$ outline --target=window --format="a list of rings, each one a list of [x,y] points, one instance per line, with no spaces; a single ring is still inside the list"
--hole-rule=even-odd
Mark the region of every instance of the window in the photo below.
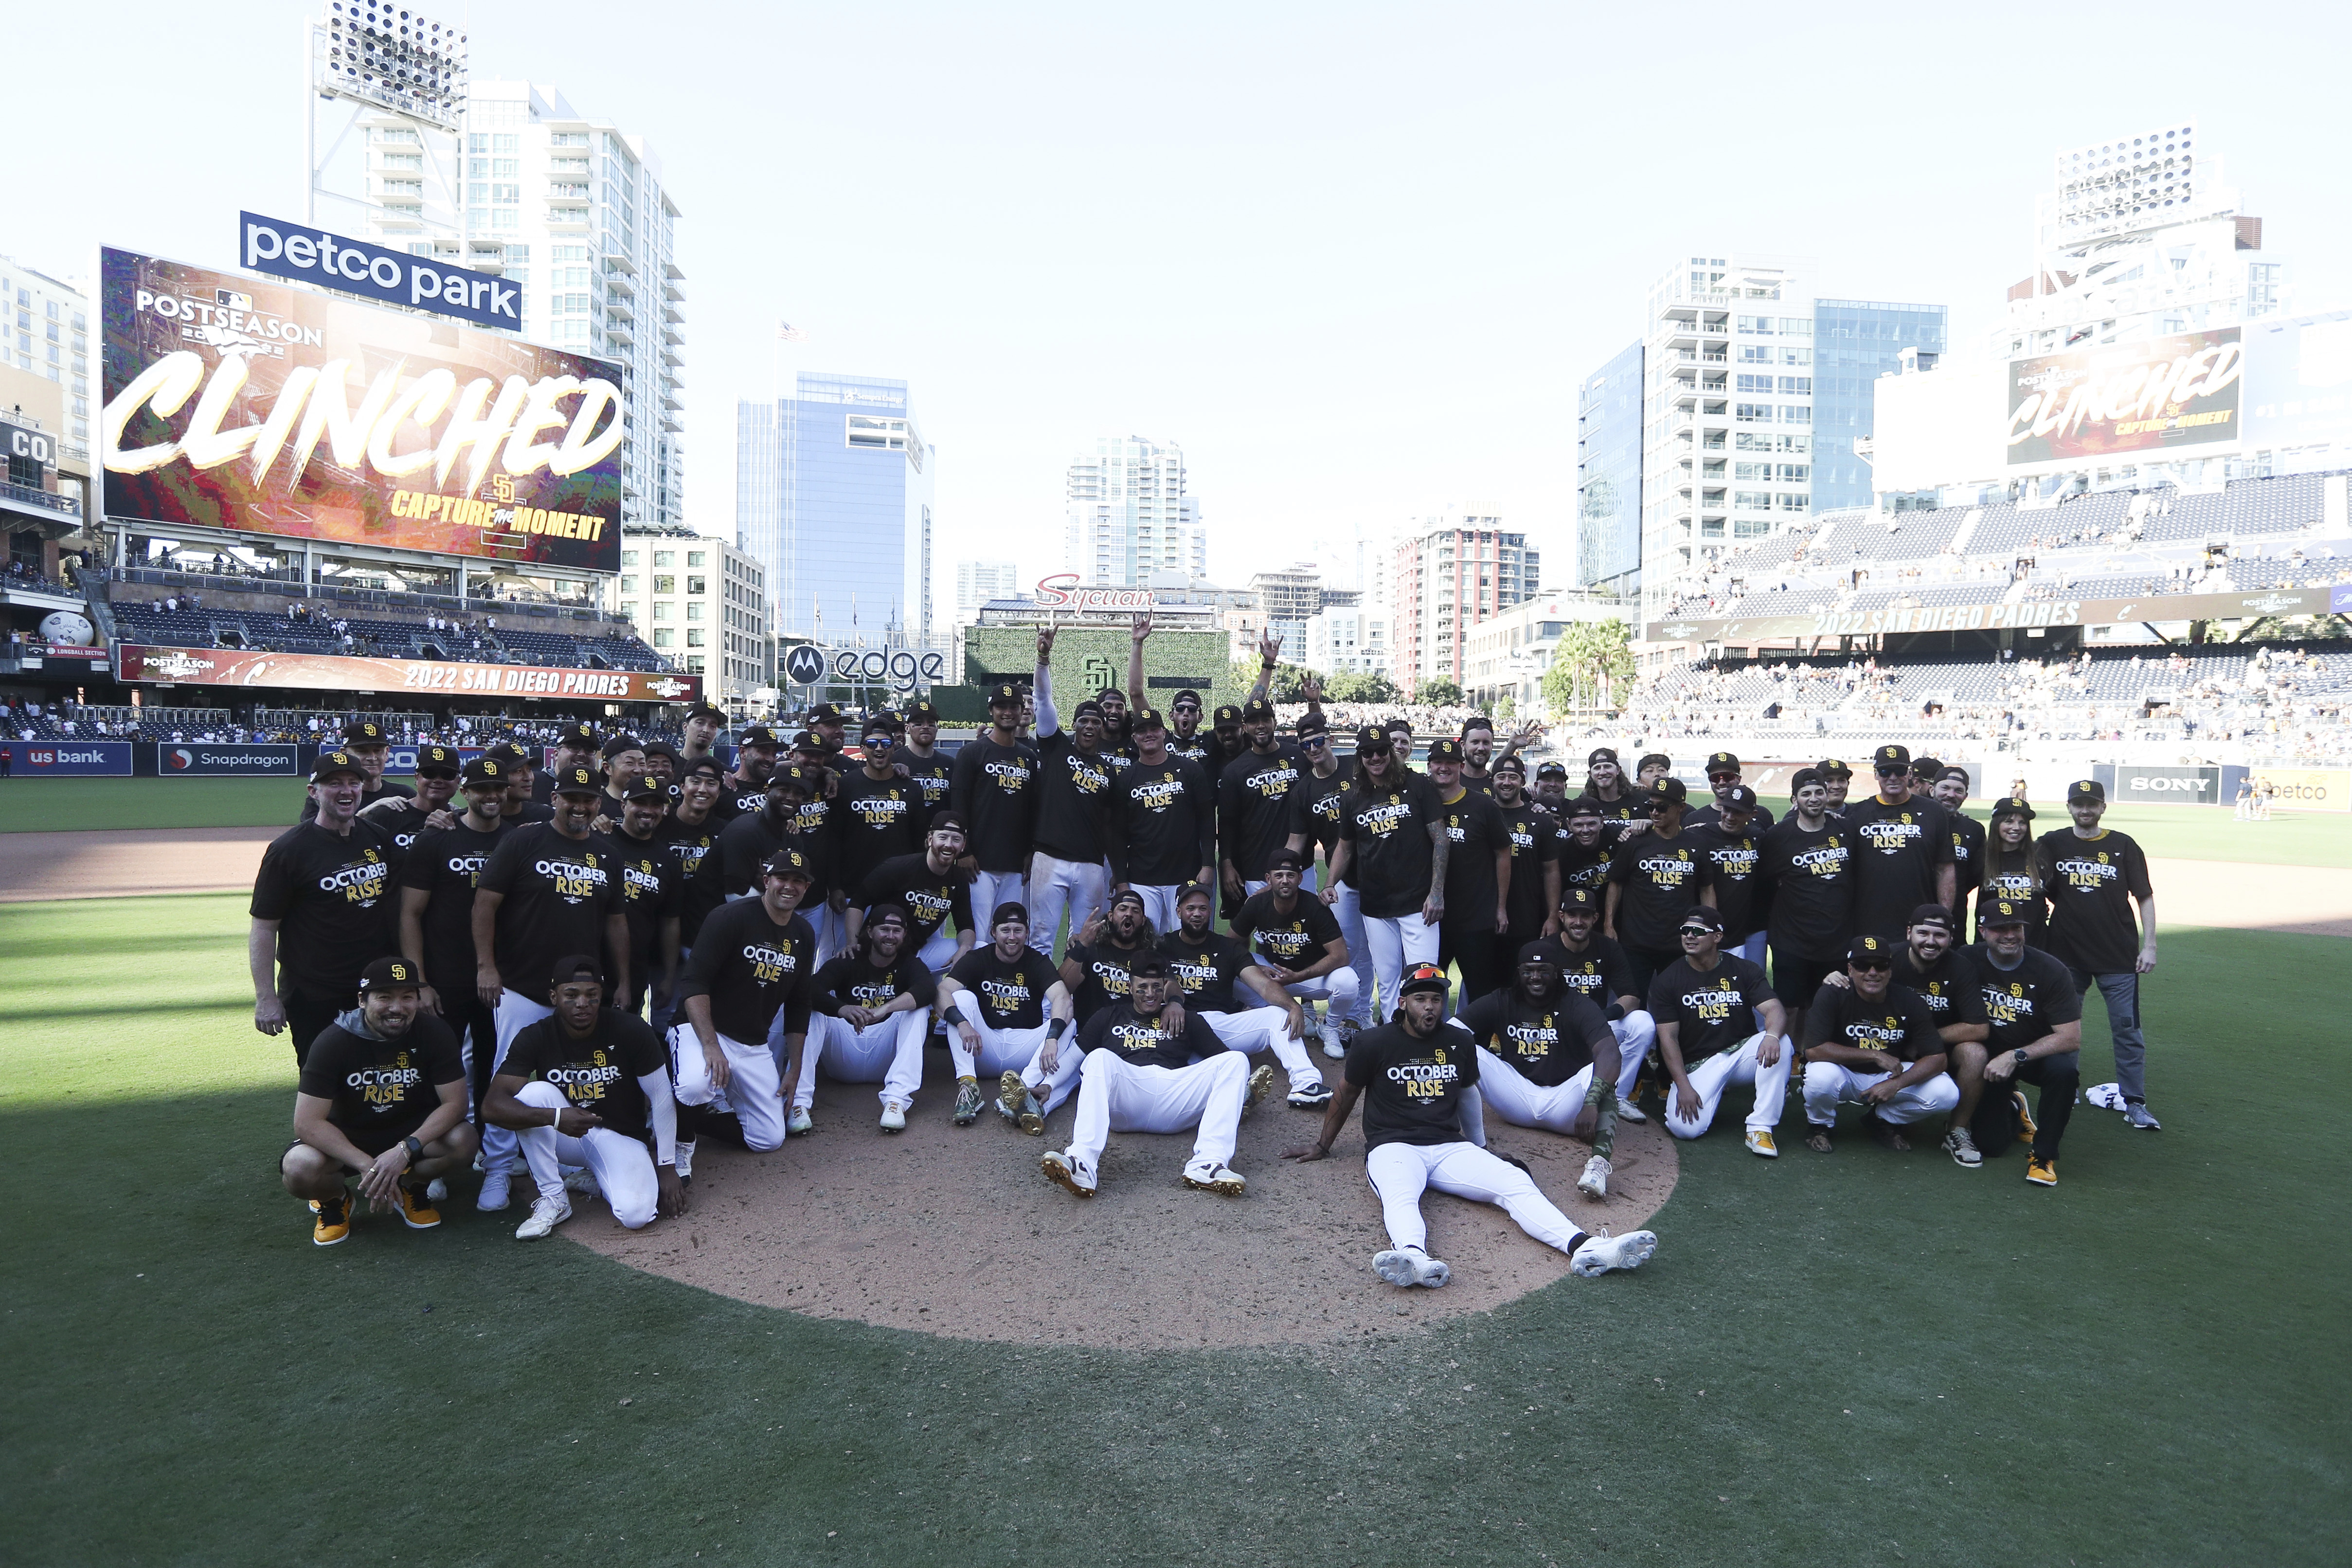
[[[1769,374],[1740,373],[1737,379],[1737,392],[1750,394],[1769,394],[1774,392],[1775,378]]]
[[[675,633],[672,630],[666,628],[655,628],[653,634],[653,646],[657,649],[672,647],[674,643]]]
[[[701,602],[689,601],[686,606],[686,619],[690,622],[703,621],[705,607]]]
[[[704,672],[704,658],[700,655],[689,655],[686,660],[687,673],[700,674]]]
[[[656,567],[668,567],[675,565],[675,551],[657,550],[653,553],[652,564]]]
[[[686,564],[690,568],[703,567],[706,563],[706,551],[688,551]],[[698,586],[691,591],[698,593],[705,591]]]
[[[637,591],[637,578],[633,575],[625,574],[620,578],[619,591],[625,595],[634,595]]]
[[[1742,334],[1759,335],[1771,335],[1774,331],[1774,319],[1769,317],[1743,316],[1738,317],[1738,331]]]
[[[1781,350],[1781,364],[1790,366],[1810,366],[1812,362],[1812,352],[1810,349],[1793,348],[1786,348]]]
[[[1801,513],[1809,510],[1809,499],[1805,495],[1784,493],[1777,497],[1778,508],[1782,511]]]
[[[1777,470],[1777,478],[1784,483],[1810,483],[1810,465],[1801,464],[1780,464]]]
[[[1812,323],[1809,318],[1785,318],[1780,320],[1779,329],[1781,335],[1810,338],[1812,333]]]
[[[1783,376],[1779,379],[1779,392],[1782,395],[1811,395],[1812,391],[1811,377]]]
[[[688,592],[691,595],[699,596],[707,594],[707,579],[702,577],[689,577],[688,580]],[[688,566],[698,564],[702,552],[689,552]]]
[[[495,152],[520,152],[520,135],[513,133],[495,134],[491,140],[491,151]]]
[[[1735,507],[1756,510],[1769,510],[1772,503],[1771,495],[1768,492],[1738,491],[1734,494],[1733,502]]]
[[[520,187],[519,183],[493,183],[490,188],[492,203],[499,204],[513,204],[520,202]]]
[[[704,646],[704,631],[700,628],[689,628],[687,632],[686,645],[690,648]]]
[[[1773,465],[1769,463],[1754,463],[1743,462],[1736,464],[1734,476],[1736,480],[1745,482],[1766,482],[1771,478]]]
[[[1785,423],[1810,424],[1810,408],[1806,405],[1788,405],[1782,407],[1780,413],[1781,422]]]
[[[1738,423],[1771,423],[1773,415],[1771,405],[1742,402],[1735,405],[1735,420]]]
[[[656,601],[652,607],[652,619],[656,621],[668,621],[674,619],[672,602],[665,601]]]
[[[638,552],[635,550],[624,550],[621,556],[621,564],[625,567],[635,566],[638,562]]]
[[[1771,345],[1742,344],[1738,346],[1738,362],[1745,364],[1769,364],[1774,362],[1774,350]]]

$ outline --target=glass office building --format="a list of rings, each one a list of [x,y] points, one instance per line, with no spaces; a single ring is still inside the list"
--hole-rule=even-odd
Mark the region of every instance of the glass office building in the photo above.
[[[1579,390],[1577,578],[1580,586],[1604,589],[1625,597],[1639,591],[1642,549],[1642,387],[1643,347],[1638,340],[1582,382]]]
[[[781,634],[820,636],[832,643],[858,637],[877,644],[890,637],[927,642],[934,622],[930,588],[935,452],[921,440],[903,381],[803,372],[792,396],[771,404],[744,402],[738,405],[738,546],[765,567],[774,629]]]
[[[1874,383],[1880,375],[1896,372],[1901,350],[1915,348],[1924,354],[1942,354],[1948,342],[1948,309],[1941,306],[1816,298],[1814,302],[1812,505],[1815,512],[1873,505],[1873,470],[1853,453],[1854,439],[1873,434]]]

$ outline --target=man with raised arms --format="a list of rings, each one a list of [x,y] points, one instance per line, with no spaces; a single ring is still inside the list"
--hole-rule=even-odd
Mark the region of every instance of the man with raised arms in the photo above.
[[[1066,911],[1070,930],[1082,928],[1104,902],[1106,894],[1106,821],[1113,770],[1105,754],[1106,714],[1094,699],[1079,702],[1066,732],[1054,700],[1049,663],[1055,631],[1049,626],[1037,632],[1035,681],[1040,787],[1026,904],[1035,915],[1032,941],[1047,956]]]

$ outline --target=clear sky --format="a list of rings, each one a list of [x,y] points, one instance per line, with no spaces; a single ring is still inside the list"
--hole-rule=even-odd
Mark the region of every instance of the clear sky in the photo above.
[[[807,331],[785,367],[903,377],[939,460],[937,558],[948,596],[957,559],[1013,554],[1032,572],[1059,570],[1064,465],[1098,434],[1139,434],[1183,446],[1223,580],[1443,508],[1494,512],[1534,537],[1558,585],[1570,559],[1576,381],[1633,337],[1646,283],[1688,254],[1766,251],[1816,256],[1822,294],[1949,304],[1958,347],[1979,340],[2029,265],[2032,204],[2056,149],[2193,116],[2298,280],[2303,308],[2346,304],[2352,228],[2341,121],[2347,13],[2322,5],[931,5],[475,4],[426,12],[468,26],[476,76],[526,77],[651,139],[677,204],[688,291],[688,521],[732,535],[734,400],[772,395],[778,318]],[[119,0],[106,5],[25,7],[9,17],[5,142],[17,193],[0,248],[49,272],[83,274],[100,240],[212,264],[232,261],[238,208],[300,215],[302,4],[257,0],[221,9]]]

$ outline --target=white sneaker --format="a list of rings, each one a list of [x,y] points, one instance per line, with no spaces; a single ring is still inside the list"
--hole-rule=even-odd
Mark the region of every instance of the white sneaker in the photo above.
[[[1576,1185],[1580,1191],[1595,1199],[1605,1198],[1608,1180],[1613,1166],[1608,1158],[1595,1155],[1589,1159]]]
[[[1062,1151],[1048,1151],[1041,1159],[1041,1170],[1048,1178],[1080,1198],[1091,1198],[1097,1191],[1097,1178],[1094,1170],[1077,1166]]]
[[[814,1132],[813,1121],[809,1112],[805,1107],[794,1106],[788,1118],[786,1129],[788,1135],[808,1135]]]
[[[692,1165],[696,1145],[694,1142],[688,1141],[674,1143],[675,1169],[681,1183],[691,1181]]]
[[[507,1208],[509,1199],[509,1174],[505,1171],[496,1171],[485,1175],[477,1203],[478,1209],[484,1211],[499,1211]]]
[[[563,1184],[567,1191],[585,1197],[596,1197],[600,1191],[593,1175],[585,1167],[578,1167],[566,1172],[563,1178]]]
[[[886,1132],[902,1132],[907,1125],[906,1106],[901,1101],[885,1101],[879,1119],[879,1127]]]
[[[1951,1128],[1943,1141],[1943,1149],[1963,1168],[1980,1168],[1982,1161],[1981,1152],[1974,1145],[1971,1129],[1963,1126]]]
[[[1392,1249],[1377,1253],[1373,1260],[1374,1270],[1387,1282],[1401,1287],[1441,1288],[1450,1281],[1450,1267],[1444,1262],[1432,1258],[1419,1249]]]
[[[1589,1237],[1571,1255],[1571,1272],[1580,1277],[1590,1277],[1613,1270],[1635,1269],[1645,1263],[1657,1249],[1658,1238],[1650,1230],[1640,1229],[1614,1239],[1604,1231]]]
[[[1621,1095],[1617,1102],[1617,1120],[1636,1124],[1647,1123],[1646,1114],[1628,1098]]]
[[[516,1230],[517,1240],[528,1240],[542,1239],[551,1234],[555,1227],[572,1217],[572,1209],[567,1198],[560,1195],[552,1197],[542,1196],[535,1200],[530,1217]]]
[[[446,1201],[449,1196],[447,1185],[445,1178],[436,1177],[428,1183],[425,1195],[428,1202],[436,1203]]]
[[[1181,1178],[1187,1186],[1228,1197],[1240,1197],[1245,1188],[1244,1178],[1224,1165],[1202,1165],[1185,1167]]]

